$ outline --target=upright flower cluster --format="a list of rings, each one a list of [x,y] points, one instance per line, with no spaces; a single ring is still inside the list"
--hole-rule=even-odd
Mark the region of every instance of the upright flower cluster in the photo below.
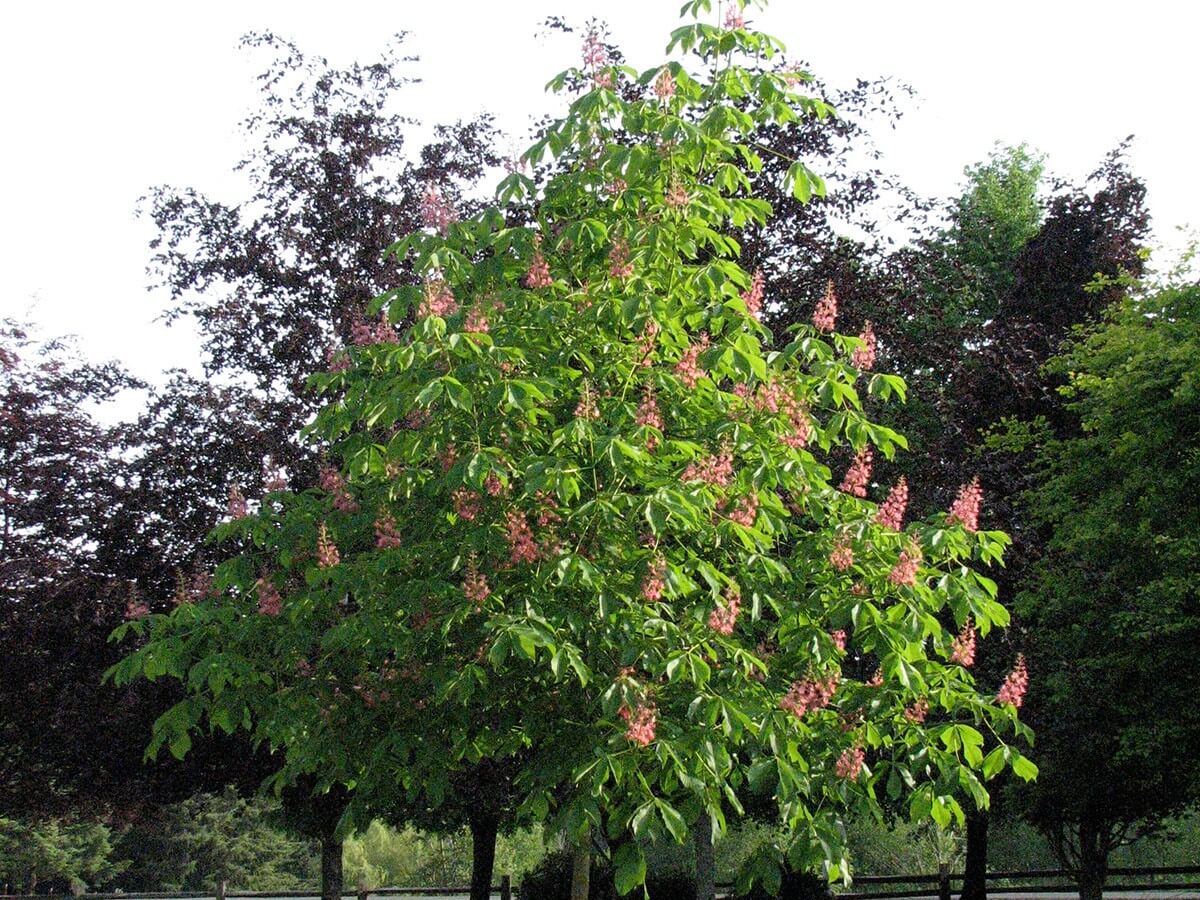
[[[608,64],[609,58],[607,48],[600,39],[598,31],[593,28],[588,31],[583,42],[582,53],[582,60],[583,66],[593,72]]]
[[[727,10],[724,22],[724,26],[726,30],[736,30],[744,28],[744,19],[742,11],[736,3],[731,3]]]
[[[633,274],[633,270],[628,243],[623,239],[616,240],[611,249],[609,259],[609,273],[612,278],[617,279],[627,278]]]
[[[480,305],[477,304],[470,309],[467,314],[464,323],[464,330],[469,333],[476,333],[483,334],[488,333],[490,325],[488,318],[488,311]]]
[[[687,388],[694,389],[700,380],[707,373],[698,365],[698,356],[710,347],[710,335],[704,334],[699,342],[689,344],[674,369],[676,374]]]
[[[687,206],[690,200],[689,194],[685,186],[679,180],[673,180],[668,187],[664,197],[664,201],[668,207],[679,209]]]
[[[424,227],[432,227],[441,233],[443,237],[447,236],[450,225],[458,221],[458,215],[452,204],[446,199],[438,187],[431,182],[426,184],[420,198],[420,213]]]
[[[898,561],[889,573],[888,580],[898,586],[915,586],[917,572],[923,557],[922,551],[915,538],[910,538],[907,547],[901,554]]]
[[[532,290],[549,287],[554,283],[548,265],[541,250],[540,239],[535,242],[534,252],[524,282],[525,286]]]
[[[732,635],[740,612],[740,592],[735,586],[731,586],[726,592],[724,604],[717,605],[711,613],[708,622],[709,627],[719,633],[727,636]]]
[[[656,708],[653,703],[645,702],[638,705],[631,711],[626,707],[622,706],[619,712],[621,716],[627,720],[626,738],[640,747],[646,747],[655,739],[656,723]]]
[[[927,717],[929,709],[928,699],[924,698],[920,698],[905,709],[904,716],[906,720],[915,724],[923,724]]]
[[[453,294],[442,278],[429,278],[425,284],[423,297],[418,309],[418,317],[423,318],[434,316],[445,318],[458,312],[459,306]]]
[[[680,476],[682,481],[701,481],[717,487],[726,487],[731,483],[733,475],[733,464],[732,451],[729,445],[725,443],[717,454],[689,464]]]
[[[835,765],[835,773],[838,778],[850,781],[855,780],[862,771],[865,761],[865,753],[862,748],[856,746],[845,750],[839,757]]]
[[[237,520],[248,516],[246,499],[240,490],[237,486],[231,486],[228,496],[227,505],[227,515],[232,520]]]
[[[757,492],[753,489],[740,500],[738,505],[729,515],[730,520],[745,527],[750,528],[754,526],[757,519],[757,513],[760,501]]]
[[[268,577],[263,576],[255,583],[259,602],[258,607],[260,614],[272,617],[278,616],[282,611],[282,597],[273,582]]]
[[[331,568],[338,565],[340,561],[340,556],[337,546],[330,537],[326,524],[322,523],[318,534],[317,553],[318,565],[322,568]]]
[[[845,652],[847,644],[847,635],[844,629],[838,629],[831,632],[829,635],[836,648],[841,652]]]
[[[374,530],[376,538],[376,548],[381,549],[391,549],[401,546],[401,541],[394,518],[384,510],[376,519],[374,523]]]
[[[823,708],[829,704],[837,690],[839,677],[835,674],[825,679],[808,678],[794,682],[788,692],[780,703],[780,707],[800,719],[810,711]]]
[[[648,383],[644,390],[642,399],[635,416],[635,424],[639,426],[653,428],[661,431],[663,427],[663,420],[657,404],[656,394],[653,385]],[[652,433],[647,436],[647,448],[651,453],[658,447],[658,437]]]
[[[852,464],[846,473],[840,485],[839,490],[857,497],[865,498],[870,477],[873,459],[873,451],[871,445],[866,445],[857,454]]]
[[[665,589],[665,576],[667,567],[666,560],[660,555],[655,555],[650,562],[641,584],[641,592],[644,600],[649,603],[655,603],[660,599]]]
[[[906,480],[903,475],[890,492],[884,503],[879,508],[875,517],[874,521],[884,527],[899,531],[903,526],[903,520],[907,505],[909,492]]]
[[[1008,674],[995,699],[998,704],[1010,704],[1016,708],[1020,708],[1028,686],[1029,679],[1024,654],[1018,654],[1015,666]]]
[[[511,559],[514,564],[535,562],[539,557],[539,550],[531,529],[524,513],[516,509],[507,511],[506,518],[506,538],[509,544],[511,553]]]
[[[461,486],[452,492],[452,500],[455,513],[459,518],[465,521],[472,521],[477,517],[481,509],[482,496],[477,492]]]
[[[575,410],[575,416],[580,419],[591,420],[598,420],[600,416],[597,405],[594,391],[590,382],[585,380],[581,388],[579,398]]]
[[[664,102],[668,100],[674,95],[676,86],[675,81],[669,69],[664,67],[656,79],[653,87],[656,98]]]
[[[860,340],[864,342],[864,347],[857,348],[852,352],[851,364],[856,368],[864,372],[871,370],[875,364],[877,349],[877,342],[872,323],[868,320],[859,336]]]
[[[832,279],[827,282],[825,293],[816,305],[813,316],[813,323],[818,331],[827,332],[832,332],[835,327],[837,312],[837,299],[834,289]]]
[[[848,571],[854,564],[854,552],[850,539],[843,534],[836,541],[829,557],[830,563],[834,569],[840,572]]]
[[[319,477],[320,487],[332,496],[335,509],[347,513],[358,512],[359,506],[347,488],[345,480],[336,469],[327,466],[321,469]]]
[[[978,476],[969,483],[962,486],[948,513],[948,517],[951,524],[958,522],[970,532],[978,532],[978,522],[982,499],[982,491]]]
[[[801,449],[805,447],[811,435],[811,423],[806,409],[793,392],[780,379],[774,379],[764,384],[760,384],[750,401],[756,410],[763,413],[781,414],[787,418],[788,428],[780,437],[781,442],[793,449]],[[749,399],[749,395],[735,389],[736,393]]]
[[[761,317],[763,305],[765,286],[765,278],[761,269],[757,269],[753,276],[750,288],[746,291],[742,292],[740,296],[744,303],[749,314],[757,320]]]
[[[479,569],[476,558],[472,555],[469,559],[463,585],[464,594],[468,600],[474,603],[477,608],[481,608],[484,602],[491,592],[485,576]]]
[[[381,315],[379,321],[373,324],[361,319],[355,320],[351,326],[351,342],[357,346],[366,346],[379,343],[399,343],[398,336],[386,315]]]
[[[972,666],[975,660],[976,650],[976,631],[972,621],[968,620],[952,643],[950,661],[954,663],[968,668]]]

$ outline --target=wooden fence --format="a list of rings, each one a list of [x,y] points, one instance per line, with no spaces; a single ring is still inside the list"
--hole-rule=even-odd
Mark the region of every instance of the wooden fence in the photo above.
[[[938,875],[865,875],[856,877],[851,891],[835,891],[836,900],[901,900],[905,898],[937,897],[950,900],[961,887],[963,876],[960,872]],[[1110,868],[1104,893],[1187,891],[1200,899],[1200,866],[1175,867]],[[1068,872],[1061,870],[1035,870],[1020,872],[988,872],[988,893],[1007,894],[1074,894],[1079,890]],[[81,894],[71,900],[258,900],[319,897],[319,891],[228,891],[223,883],[216,893],[190,892],[146,892]],[[357,900],[397,896],[463,897],[469,895],[469,887],[420,887],[380,888],[367,891],[345,891],[342,897]],[[513,900],[511,877],[506,874],[491,892],[502,900]],[[49,900],[50,895],[0,895],[0,900]],[[733,898],[732,885],[718,885],[718,898]]]

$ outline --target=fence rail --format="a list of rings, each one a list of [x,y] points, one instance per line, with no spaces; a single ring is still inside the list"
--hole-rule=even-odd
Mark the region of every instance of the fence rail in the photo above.
[[[963,873],[920,875],[865,875],[854,878],[853,886],[925,885],[927,889],[883,890],[838,892],[836,900],[896,900],[937,895],[944,898],[951,895],[951,885],[961,884]],[[1165,866],[1137,868],[1115,867],[1107,870],[1107,879],[1144,879],[1134,883],[1114,883],[1106,881],[1104,892],[1121,893],[1139,891],[1195,891],[1200,898],[1200,866]],[[217,892],[160,892],[92,893],[76,895],[58,895],[75,900],[287,900],[291,898],[320,898],[320,891],[243,891],[225,890],[223,884]],[[1035,893],[1075,893],[1078,889],[1070,872],[1063,870],[1029,870],[1020,872],[988,872],[987,877],[989,891],[1000,893],[1024,892]],[[469,886],[455,887],[387,887],[361,891],[343,891],[342,897],[366,900],[375,897],[407,896],[452,897],[469,895]],[[491,890],[503,900],[512,900],[511,877],[506,875]],[[0,900],[50,900],[55,895],[16,895],[0,894]],[[718,897],[733,897],[731,884],[719,884]],[[997,882],[1034,882],[1033,884],[1003,885]],[[1192,880],[1180,880],[1175,876],[1198,876]],[[1059,883],[1036,883],[1053,880]]]

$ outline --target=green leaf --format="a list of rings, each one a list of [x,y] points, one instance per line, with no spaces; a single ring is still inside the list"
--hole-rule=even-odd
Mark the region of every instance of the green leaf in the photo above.
[[[644,883],[646,874],[646,860],[640,845],[635,842],[629,842],[622,845],[617,851],[614,857],[614,880],[618,894],[625,895]]]

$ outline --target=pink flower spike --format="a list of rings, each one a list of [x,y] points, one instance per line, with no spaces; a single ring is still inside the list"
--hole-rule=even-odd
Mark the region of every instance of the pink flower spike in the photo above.
[[[282,611],[282,598],[274,583],[265,576],[257,580],[256,585],[259,601],[258,607],[260,614],[271,617],[277,617]]]
[[[976,632],[972,621],[968,620],[952,643],[950,661],[966,668],[971,667],[974,663],[976,651]]]
[[[835,570],[841,572],[848,571],[854,564],[854,551],[849,538],[842,536],[837,539],[830,554],[830,563]]]
[[[661,555],[656,555],[649,564],[641,585],[642,597],[649,603],[656,603],[661,597],[665,589],[665,575],[667,567],[665,559]]]
[[[507,537],[511,553],[511,561],[515,564],[536,562],[539,557],[540,552],[524,512],[513,509],[506,514]]]
[[[610,276],[615,279],[622,279],[631,276],[634,270],[630,257],[628,242],[622,239],[614,243],[609,255],[609,268]]]
[[[533,290],[549,287],[554,283],[547,263],[542,253],[540,245],[540,238],[535,243],[534,254],[524,281],[526,288]]]
[[[381,549],[393,549],[401,546],[401,541],[394,518],[384,510],[375,521],[374,526],[376,538],[376,548]]]
[[[445,237],[448,233],[449,226],[458,220],[458,215],[452,204],[447,200],[435,184],[429,182],[425,186],[421,196],[420,205],[420,212],[424,226],[434,228]]]
[[[833,630],[829,635],[835,646],[840,652],[846,652],[847,636],[845,630],[841,629]]]
[[[995,699],[997,704],[1010,704],[1019,710],[1028,686],[1029,679],[1025,661],[1023,654],[1018,654],[1015,666],[1008,674]]]
[[[838,778],[849,781],[855,780],[862,771],[865,761],[865,751],[858,746],[844,751],[838,759],[835,765],[835,773]]]
[[[474,603],[477,609],[482,608],[483,603],[491,593],[485,576],[479,571],[476,558],[472,553],[468,560],[468,564],[463,586],[464,593],[467,599]]]
[[[142,618],[150,614],[150,610],[148,606],[144,601],[132,597],[127,603],[125,614],[126,620],[132,620]]]
[[[656,723],[656,708],[653,703],[641,703],[632,711],[622,707],[623,717],[627,719],[626,738],[640,747],[646,747],[655,739]]]
[[[740,591],[736,586],[732,586],[726,591],[725,604],[716,606],[709,617],[708,624],[711,629],[725,636],[732,635],[740,612]]]
[[[727,8],[724,24],[724,28],[731,31],[744,28],[744,19],[743,12],[735,1]]]
[[[756,320],[760,319],[764,299],[765,279],[761,269],[756,269],[749,289],[740,295],[746,307],[748,313]]]
[[[898,531],[902,529],[909,493],[906,479],[902,476],[895,486],[891,490],[887,498],[877,511],[875,522],[887,528]]]
[[[326,524],[322,523],[319,531],[317,549],[317,555],[318,565],[322,568],[330,568],[340,564],[340,556],[337,546],[330,538]]]
[[[871,445],[866,445],[857,453],[853,463],[847,471],[841,484],[839,490],[860,498],[865,498],[873,460],[873,451]]]
[[[689,344],[675,367],[675,372],[685,386],[690,389],[694,389],[701,378],[707,374],[698,364],[698,356],[707,350],[710,344],[710,337],[706,333],[699,342]]]
[[[859,339],[864,341],[865,347],[854,349],[851,360],[851,365],[863,372],[870,371],[873,367],[876,359],[877,347],[877,342],[872,324],[869,320],[864,323],[863,331],[859,334]]]
[[[459,306],[453,294],[442,278],[436,277],[426,281],[423,299],[418,308],[417,317],[424,318],[434,316],[445,318],[458,312]]]
[[[664,102],[670,99],[674,95],[676,87],[674,79],[669,69],[664,67],[656,79],[653,86],[655,95],[659,100]]]
[[[245,517],[248,515],[245,497],[237,486],[232,486],[229,491],[227,506],[227,515],[232,520],[237,520]]]
[[[915,539],[910,539],[907,547],[901,554],[897,563],[889,573],[888,578],[891,583],[900,586],[915,586],[917,572],[923,557],[922,550]]]
[[[653,428],[661,431],[663,427],[663,421],[657,403],[653,384],[648,383],[644,391],[642,400],[635,415],[635,424],[641,427]],[[658,437],[651,432],[646,439],[647,448],[650,452],[654,452],[658,444]]]
[[[915,724],[921,724],[925,722],[929,709],[928,701],[924,698],[920,698],[912,704],[905,710],[904,715],[905,719]]]
[[[832,332],[835,326],[837,311],[837,299],[832,280],[828,280],[824,294],[814,310],[813,323],[819,332]]]
[[[978,522],[982,498],[982,491],[978,475],[969,483],[962,486],[956,499],[948,512],[949,524],[958,523],[972,533],[978,531]]]
[[[780,708],[801,719],[807,712],[823,708],[829,704],[836,692],[839,677],[835,674],[824,680],[809,678],[794,682],[788,692],[780,703]]]

